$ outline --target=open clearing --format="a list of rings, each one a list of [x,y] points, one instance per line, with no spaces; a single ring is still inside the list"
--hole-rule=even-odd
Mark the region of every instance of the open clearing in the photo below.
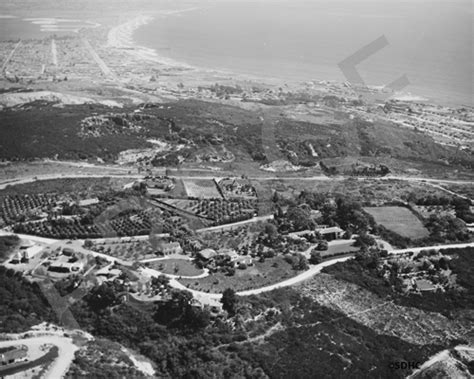
[[[187,260],[183,259],[165,259],[154,262],[150,264],[150,268],[154,269],[163,273],[166,274],[176,275],[188,277],[199,276],[205,272],[194,265],[192,261]]]
[[[194,180],[183,180],[184,186],[185,186],[187,195],[192,198],[206,198],[215,199],[222,198],[218,190],[214,181],[205,179],[196,179]]]
[[[373,216],[377,224],[381,224],[388,229],[404,237],[415,239],[425,237],[429,235],[428,231],[417,217],[407,208],[394,206],[385,206],[381,207],[369,207],[363,208],[366,212]]]
[[[234,276],[228,276],[221,272],[216,273],[200,279],[184,279],[180,280],[181,283],[191,289],[206,292],[217,293],[221,293],[228,288],[232,288],[237,291],[241,291],[254,289],[277,283],[281,281],[298,275],[300,272],[293,270],[290,264],[285,261],[283,257],[280,256],[272,258],[268,258],[263,262],[254,261],[254,265],[243,270],[237,269]]]

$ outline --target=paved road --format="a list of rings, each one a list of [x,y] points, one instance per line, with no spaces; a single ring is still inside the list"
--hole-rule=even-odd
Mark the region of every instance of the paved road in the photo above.
[[[32,241],[35,242],[43,243],[44,244],[51,245],[61,241],[62,240],[58,240],[49,238],[40,237],[31,235],[19,234],[14,233],[5,231],[4,230],[0,230],[0,235],[4,236],[8,235],[12,235],[14,234],[18,236],[19,238]]]
[[[345,261],[352,258],[352,256],[345,256],[347,257],[338,258],[323,262],[320,264],[316,265],[296,276],[275,284],[255,289],[237,292],[237,295],[242,296],[249,296],[271,291],[280,288],[291,286],[302,282],[311,278],[315,275],[321,272],[322,268],[332,265],[336,263]],[[175,288],[188,291],[192,293],[193,297],[202,303],[213,306],[220,305],[219,301],[222,297],[222,293],[209,293],[190,289],[185,286],[174,278],[170,279],[170,285]],[[152,276],[157,276],[161,274],[159,271],[147,268],[143,271]]]
[[[352,259],[352,255],[340,258],[332,259],[313,266],[308,270],[296,276],[281,282],[261,288],[238,292],[237,294],[240,296],[245,296],[254,295],[274,290],[278,288],[288,287],[293,285],[298,284],[311,278],[315,275],[321,272],[324,267],[330,266],[339,262],[343,262]]]
[[[294,285],[309,279],[320,272],[323,268],[352,258],[352,255],[329,260],[313,266],[308,270],[296,276],[275,284],[260,288],[251,290],[238,292],[237,295],[242,296],[246,296],[258,294],[271,291],[275,289]],[[221,297],[221,293],[210,293],[189,289],[178,281],[179,276],[165,274],[170,278],[170,285],[178,289],[187,290],[191,292],[195,298],[205,304],[213,305],[217,305],[218,301]],[[130,266],[131,262],[124,261],[120,259],[104,254],[85,249],[82,246],[83,240],[76,240],[67,245],[66,241],[47,239],[50,245],[55,243],[64,247],[69,246],[82,253],[101,257],[111,262],[116,261],[121,264],[126,266]],[[388,251],[392,254],[403,254],[409,252],[417,253],[423,250],[454,248],[474,247],[474,243],[465,243],[463,244],[453,244],[432,246],[420,247],[405,249],[399,249]],[[147,268],[143,271],[150,276],[158,276],[164,274],[153,269]],[[29,239],[33,240],[39,237],[24,235],[20,235],[21,238]]]
[[[465,243],[461,244],[452,244],[440,245],[421,247],[402,249],[397,249],[390,251],[389,252],[389,253],[394,254],[401,254],[409,252],[419,253],[420,251],[427,250],[431,250],[450,249],[452,248],[457,249],[469,247],[474,247],[474,243]]]
[[[96,174],[49,174],[26,177],[16,180],[10,179],[0,184],[0,189],[4,188],[8,185],[22,184],[40,180],[70,178],[95,177],[111,177],[132,178],[136,179],[143,178],[143,175],[135,174],[129,174],[124,172],[123,174],[108,174],[104,175]],[[474,181],[466,180],[456,180],[429,178],[422,177],[400,176],[389,175],[384,177],[366,178],[352,178],[360,181],[383,180],[396,180],[418,182],[437,183],[460,184],[466,184],[474,185]],[[340,181],[347,180],[348,177],[339,176],[331,177],[321,175],[305,177],[285,176],[269,176],[264,175],[260,176],[249,177],[250,180],[263,181],[271,181],[275,180],[286,181]],[[209,175],[188,176],[184,175],[171,175],[172,178],[183,179],[212,179],[216,176],[216,172],[211,170],[202,169],[201,171],[208,171]],[[109,169],[118,170],[123,170],[128,172],[131,168],[127,169],[113,166]],[[102,166],[89,165],[78,165],[82,167],[95,167],[99,168]],[[103,166],[106,170],[110,168],[107,166]]]
[[[339,258],[332,259],[313,266],[308,270],[296,276],[281,282],[261,288],[237,292],[237,295],[244,296],[254,295],[293,285],[298,284],[311,278],[315,275],[321,272],[323,268],[337,263],[346,261],[352,258],[352,255]],[[180,283],[174,280],[170,281],[170,283],[173,287],[190,291],[195,298],[207,304],[213,303],[221,298],[221,294],[217,293],[210,293],[188,289]],[[418,251],[429,249],[456,248],[474,247],[474,243],[470,243],[466,244],[456,244],[415,248],[407,249],[394,250],[389,253],[393,254],[402,254],[409,251],[420,252]]]
[[[129,178],[138,179],[143,178],[143,175],[133,174],[109,174],[105,175],[95,174],[70,174],[72,175],[64,174],[46,174],[44,175],[39,175],[31,177],[23,177],[20,179],[10,179],[7,181],[0,183],[0,191],[10,185],[14,185],[23,184],[34,182],[40,180],[62,179],[77,178],[103,178],[101,177],[110,178]]]

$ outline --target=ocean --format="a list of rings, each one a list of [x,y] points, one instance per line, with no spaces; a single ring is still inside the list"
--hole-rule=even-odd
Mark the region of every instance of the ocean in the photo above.
[[[346,81],[345,77],[337,64],[383,35],[390,44],[357,65],[361,75],[367,85],[385,86],[406,73],[410,83],[405,92],[431,99],[461,105],[473,105],[473,35],[472,30],[473,12],[471,0],[408,0],[387,0],[357,1],[353,0],[269,1],[229,1],[217,3],[205,2],[194,10],[168,15],[159,15],[150,23],[135,31],[134,38],[138,44],[155,49],[159,55],[197,67],[250,75],[265,78],[276,78],[292,82],[297,81],[325,80]]]

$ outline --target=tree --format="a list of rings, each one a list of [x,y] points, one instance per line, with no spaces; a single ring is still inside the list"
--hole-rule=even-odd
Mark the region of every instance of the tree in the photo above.
[[[227,288],[223,293],[220,301],[223,305],[223,309],[231,316],[235,315],[238,302],[237,296],[235,291],[231,288]]]
[[[302,254],[298,254],[294,256],[293,261],[292,268],[295,270],[300,271],[307,270],[308,268],[308,262],[307,258],[303,255]]]
[[[90,307],[95,311],[99,311],[111,306],[118,304],[120,302],[115,292],[113,285],[109,283],[105,283],[92,289],[86,299]]]
[[[151,282],[152,286],[160,287],[161,286],[168,287],[170,279],[165,275],[162,274],[157,277],[152,277]]]
[[[329,246],[328,242],[324,240],[321,240],[316,247],[316,251],[317,250],[323,251],[328,250]]]
[[[235,273],[236,271],[234,266],[229,265],[229,266],[226,267],[225,270],[227,276],[231,276],[235,275]]]
[[[314,223],[311,218],[310,209],[304,209],[298,206],[293,206],[288,209],[286,216],[287,220],[291,223],[293,230],[298,231],[306,229],[311,229],[314,227]]]
[[[371,246],[375,245],[376,242],[374,238],[371,236],[365,233],[363,233],[359,235],[355,240],[354,246],[365,248]]]
[[[93,246],[93,242],[91,240],[87,239],[84,242],[83,247],[86,249],[91,249]]]
[[[318,251],[314,249],[313,249],[310,254],[310,256],[309,263],[314,264],[318,264],[322,262],[322,260],[321,253]]]

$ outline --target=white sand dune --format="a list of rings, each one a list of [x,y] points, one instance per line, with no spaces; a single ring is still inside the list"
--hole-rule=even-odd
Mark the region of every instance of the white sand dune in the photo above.
[[[0,107],[11,107],[30,103],[36,101],[40,101],[57,102],[66,105],[71,105],[92,104],[97,103],[112,107],[122,107],[123,105],[117,102],[111,100],[101,101],[97,101],[91,98],[77,96],[48,91],[38,91],[36,92],[5,93],[0,95]]]
[[[49,18],[24,18],[23,20],[31,23],[35,25],[40,25],[40,32],[69,32],[78,33],[81,29],[86,28],[95,28],[100,26],[100,24],[94,22],[76,19]]]

